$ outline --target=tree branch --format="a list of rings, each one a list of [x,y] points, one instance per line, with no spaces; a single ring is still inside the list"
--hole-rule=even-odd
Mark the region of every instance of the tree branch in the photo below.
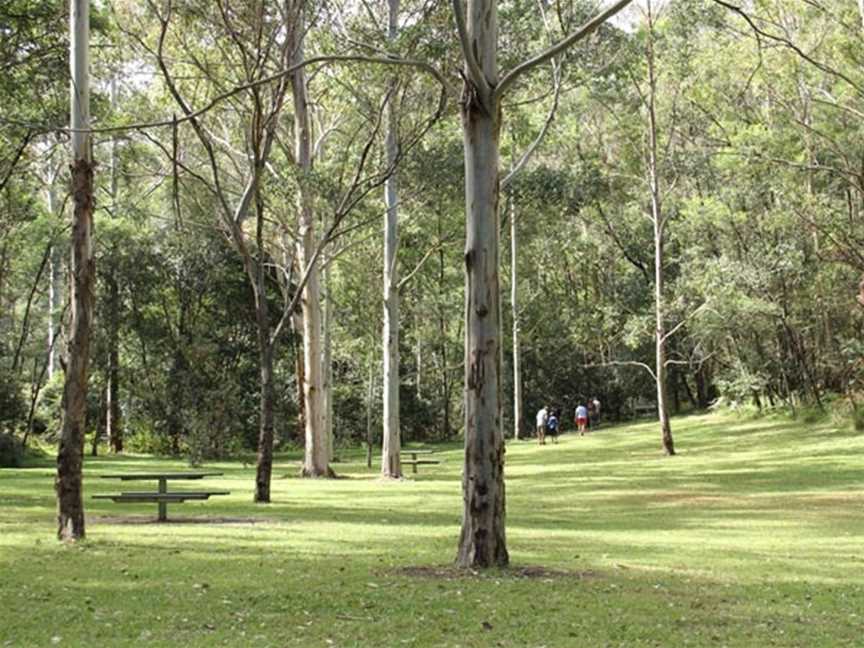
[[[633,0],[617,0],[608,8],[590,20],[569,36],[530,59],[518,65],[503,77],[496,89],[499,96],[503,96],[507,89],[521,76],[535,67],[563,52],[577,42],[588,36],[599,28],[602,24],[625,8]]]
[[[468,70],[467,70],[472,82],[481,90],[484,100],[489,97],[491,90],[489,82],[479,65],[470,43],[465,22],[464,8],[461,0],[452,0],[452,7],[460,45]]]
[[[581,368],[602,368],[612,366],[635,366],[646,370],[656,382],[656,375],[653,369],[648,364],[636,361],[605,361],[607,362],[597,363],[581,364]]]
[[[545,137],[554,119],[559,104],[561,85],[561,81],[560,66],[553,61],[553,72],[554,92],[552,105],[544,123],[540,131],[535,139],[508,173],[500,182],[500,190],[505,191],[514,178],[527,163]]]

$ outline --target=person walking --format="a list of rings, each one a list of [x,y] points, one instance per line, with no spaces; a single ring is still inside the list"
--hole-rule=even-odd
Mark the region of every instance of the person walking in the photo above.
[[[557,440],[559,432],[559,423],[560,419],[559,414],[559,410],[555,409],[550,411],[550,413],[547,419],[546,428],[546,432],[557,444]]]
[[[575,410],[575,423],[581,436],[585,435],[588,422],[588,409],[584,404],[580,403]]]
[[[545,444],[545,436],[549,410],[548,406],[545,406],[539,410],[536,417],[536,430],[539,444]]]

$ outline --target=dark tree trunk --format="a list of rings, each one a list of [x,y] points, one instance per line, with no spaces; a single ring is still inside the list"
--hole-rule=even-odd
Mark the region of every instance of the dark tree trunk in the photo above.
[[[699,409],[700,407],[698,402],[690,388],[686,375],[681,375],[681,386],[682,384],[686,396],[688,400],[694,408]]]
[[[185,435],[185,427],[183,423],[183,414],[185,395],[184,384],[186,376],[186,361],[180,347],[184,338],[182,323],[181,325],[177,343],[173,356],[172,365],[169,371],[168,383],[167,430],[171,445],[172,456],[180,456],[180,441]]]
[[[72,318],[62,402],[62,423],[57,461],[57,473],[55,483],[58,505],[58,539],[79,539],[85,537],[85,523],[82,490],[83,445],[85,432],[91,326],[94,303],[95,265],[92,249],[93,207],[93,165],[88,159],[77,159],[72,168],[72,188],[74,203],[71,258],[71,294]]]
[[[270,486],[272,470],[274,435],[274,413],[275,393],[273,375],[273,347],[265,341],[258,341],[261,346],[259,350],[260,368],[260,394],[259,401],[260,409],[258,449],[256,467],[256,482],[254,501],[261,503],[270,503]]]

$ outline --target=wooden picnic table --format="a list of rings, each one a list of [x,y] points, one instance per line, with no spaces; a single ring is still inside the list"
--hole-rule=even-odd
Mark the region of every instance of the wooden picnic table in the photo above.
[[[441,464],[440,460],[419,458],[418,455],[426,455],[433,454],[436,450],[428,449],[404,449],[399,453],[402,455],[410,455],[412,459],[402,459],[400,463],[412,465],[412,471],[414,474],[418,473],[417,465],[426,465]]]
[[[229,491],[168,491],[167,480],[199,480],[207,477],[224,475],[220,472],[190,472],[174,471],[172,472],[147,472],[108,474],[98,476],[103,479],[115,479],[123,481],[144,480],[158,482],[158,487],[156,491],[129,491],[108,495],[94,495],[93,499],[110,499],[116,502],[156,502],[158,506],[158,521],[167,521],[167,502],[182,503],[188,500],[206,500],[215,495],[228,495]]]

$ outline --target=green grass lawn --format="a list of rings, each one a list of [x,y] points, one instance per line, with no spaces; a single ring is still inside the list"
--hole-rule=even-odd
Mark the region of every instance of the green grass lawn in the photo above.
[[[52,463],[0,473],[0,646],[533,646],[864,646],[864,436],[826,424],[808,426],[775,419],[751,421],[713,416],[675,419],[672,426],[680,456],[662,457],[655,423],[607,428],[582,439],[567,433],[556,446],[512,441],[507,448],[507,532],[513,570],[472,575],[452,571],[461,516],[461,450],[454,445],[442,450],[443,463],[400,483],[382,483],[355,454],[335,466],[344,479],[328,481],[300,480],[296,457],[280,457],[274,470],[272,505],[252,504],[254,467],[237,462],[213,462],[204,468],[224,472],[224,477],[177,485],[192,490],[201,486],[231,490],[230,496],[169,507],[170,524],[154,524],[155,504],[119,505],[89,496],[117,491],[120,483],[93,478],[101,473],[186,468],[181,462],[143,457],[111,457],[86,460],[87,541],[67,546],[55,540]]]

